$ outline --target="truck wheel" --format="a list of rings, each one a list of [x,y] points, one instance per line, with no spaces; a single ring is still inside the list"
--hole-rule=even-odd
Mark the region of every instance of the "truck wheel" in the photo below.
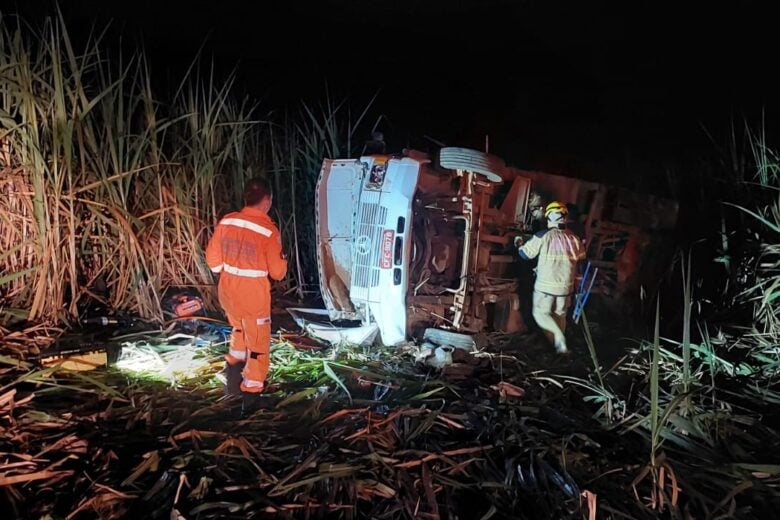
[[[424,340],[428,340],[438,345],[450,345],[456,348],[471,351],[475,350],[475,342],[472,336],[434,328],[427,328],[424,333]]]
[[[439,161],[442,166],[449,169],[461,169],[471,171],[482,175],[492,182],[502,182],[500,174],[506,167],[504,161],[498,157],[471,149],[455,147],[445,147],[440,150],[440,154]]]

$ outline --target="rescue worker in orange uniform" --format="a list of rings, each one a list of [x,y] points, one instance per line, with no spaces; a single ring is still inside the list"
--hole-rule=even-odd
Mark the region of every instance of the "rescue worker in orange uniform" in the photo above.
[[[206,250],[206,260],[211,271],[220,275],[218,288],[219,300],[233,329],[229,352],[226,357],[227,388],[228,394],[238,394],[239,390],[251,394],[262,393],[266,387],[266,380],[270,363],[271,315],[271,285],[269,277],[275,280],[283,280],[287,270],[287,260],[282,248],[280,232],[268,214],[272,201],[272,193],[269,183],[263,178],[254,178],[246,184],[243,194],[244,206],[241,211],[228,214],[218,223]]]
[[[544,215],[547,221],[547,229],[538,232],[524,245],[519,237],[515,239],[515,245],[519,246],[519,256],[525,260],[530,260],[538,257],[533,297],[533,318],[557,351],[562,354],[568,351],[565,337],[566,317],[571,303],[578,263],[585,257],[585,250],[581,239],[566,228],[568,210],[565,204],[558,202],[551,202],[545,209]]]

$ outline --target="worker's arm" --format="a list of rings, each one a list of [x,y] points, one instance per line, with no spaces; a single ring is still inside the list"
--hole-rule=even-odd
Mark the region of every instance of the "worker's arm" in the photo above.
[[[286,276],[288,262],[282,248],[281,235],[278,229],[274,229],[272,234],[267,241],[267,246],[266,250],[268,271],[270,277],[275,280],[281,280]]]
[[[545,233],[543,232],[538,232],[526,243],[518,249],[519,256],[524,260],[530,260],[536,258],[539,254],[542,244],[542,238]]]
[[[221,243],[222,235],[222,226],[218,224],[215,229],[214,233],[209,241],[206,250],[206,262],[208,266],[213,273],[221,273],[223,266],[222,247]]]
[[[587,252],[583,241],[578,237],[577,239],[578,249],[576,253],[576,257],[577,261],[581,261],[585,259],[586,258],[586,254]]]

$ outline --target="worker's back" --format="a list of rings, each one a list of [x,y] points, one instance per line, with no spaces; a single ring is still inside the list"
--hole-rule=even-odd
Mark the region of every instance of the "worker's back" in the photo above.
[[[586,256],[581,239],[570,231],[565,229],[550,228],[535,234],[533,238],[521,248],[521,253],[530,258],[538,257],[538,262],[536,274],[535,290],[548,294],[560,296],[572,294],[575,280],[577,262]]]
[[[287,261],[281,256],[281,244],[277,227],[267,215],[253,208],[246,207],[239,212],[229,214],[220,221],[206,251],[207,262],[212,271],[221,273],[219,287],[220,299],[227,312],[238,316],[260,314],[267,317],[270,313],[270,285],[268,277],[279,280],[286,275]]]

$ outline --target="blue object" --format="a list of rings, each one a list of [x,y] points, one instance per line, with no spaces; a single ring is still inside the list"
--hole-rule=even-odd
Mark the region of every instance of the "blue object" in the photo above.
[[[589,281],[587,280],[590,268],[590,262],[587,263],[586,269],[581,282],[580,289],[576,297],[575,308],[573,314],[574,322],[578,323],[582,312],[591,292],[593,286],[598,272],[598,268],[595,268],[592,276]],[[587,282],[587,290],[584,289]]]
[[[578,293],[578,299],[580,295],[582,295],[587,277],[589,273],[590,266],[590,262],[586,263],[586,268],[581,281],[580,287]]]
[[[218,335],[226,342],[228,341],[231,335],[232,331],[232,327],[218,323],[214,323],[204,322],[204,328],[210,333]]]

